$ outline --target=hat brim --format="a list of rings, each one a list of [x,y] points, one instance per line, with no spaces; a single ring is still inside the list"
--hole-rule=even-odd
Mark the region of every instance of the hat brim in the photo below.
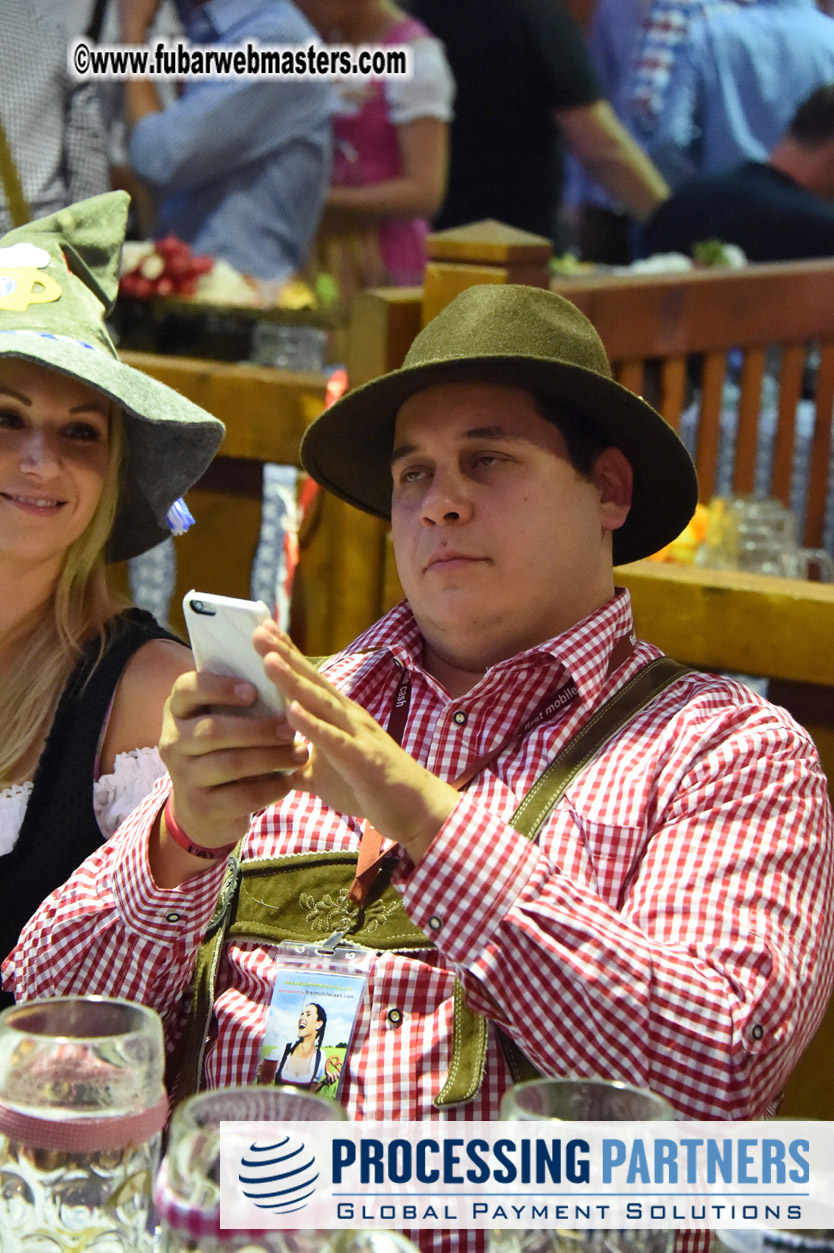
[[[633,469],[633,501],[626,521],[613,535],[614,564],[624,564],[652,554],[678,536],[692,518],[698,499],[697,477],[691,458],[675,432],[656,411],[640,397],[618,383],[584,367],[527,356],[498,356],[490,354],[428,362],[399,370],[359,386],[327,409],[306,431],[301,444],[301,463],[315,480],[338,497],[364,511],[385,518],[390,518],[392,485],[390,461],[397,410],[412,395],[434,385],[472,381],[518,387],[553,399],[562,407],[583,418],[605,443],[621,448]]]
[[[125,465],[115,519],[106,553],[107,561],[123,561],[143,553],[171,535],[164,519],[171,505],[199,479],[220,447],[225,429],[222,423],[173,389],[99,349],[88,347],[81,342],[34,331],[20,331],[0,336],[0,357],[21,358],[57,371],[85,383],[106,395],[123,412],[126,438]]]

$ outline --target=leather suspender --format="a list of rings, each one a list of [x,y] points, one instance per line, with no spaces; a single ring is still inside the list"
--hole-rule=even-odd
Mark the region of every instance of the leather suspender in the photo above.
[[[310,854],[263,861],[242,862],[232,854],[215,913],[197,957],[190,1014],[181,1050],[182,1063],[177,1087],[179,1099],[198,1089],[210,1025],[216,974],[226,938],[276,941],[281,938],[302,937],[305,920],[297,898],[314,897],[316,892],[299,892],[299,883],[309,884],[316,873],[327,883],[341,870],[347,891],[356,855]],[[522,835],[533,840],[570,783],[643,707],[688,671],[688,667],[663,656],[648,663],[599,708],[537,778],[509,822]],[[487,1022],[465,1005],[462,986],[456,981],[452,1058],[448,1079],[434,1102],[441,1107],[471,1100],[479,1088],[486,1059]],[[386,885],[378,899],[356,915],[349,939],[375,948],[405,951],[431,948],[432,941],[411,924],[400,903],[394,888]],[[512,1076],[517,1080],[537,1073],[518,1047],[502,1032],[498,1033]],[[278,903],[266,900],[266,884],[284,879],[288,890]],[[314,923],[309,939],[325,939],[325,930],[319,928],[317,937]]]
[[[566,789],[588,764],[639,711],[681,676],[689,671],[688,667],[668,657],[659,657],[648,663],[601,705],[545,769],[528,791],[510,820],[511,826],[531,840],[535,840],[545,820]]]

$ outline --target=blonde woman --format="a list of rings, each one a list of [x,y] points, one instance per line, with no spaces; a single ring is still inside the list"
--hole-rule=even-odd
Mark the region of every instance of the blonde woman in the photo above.
[[[163,768],[156,749],[163,706],[175,677],[192,666],[189,652],[144,611],[123,608],[107,584],[106,562],[136,556],[166,537],[168,511],[205,468],[222,439],[223,425],[179,395],[119,361],[103,323],[117,290],[117,264],[129,200],[123,192],[94,198],[15,230],[0,241],[0,588],[0,900],[0,948],[8,953],[29,915],[114,828],[147,792]]]

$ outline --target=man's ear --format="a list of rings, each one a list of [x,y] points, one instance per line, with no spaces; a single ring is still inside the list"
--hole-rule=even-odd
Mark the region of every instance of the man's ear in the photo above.
[[[618,447],[610,446],[601,451],[595,461],[591,474],[591,478],[599,493],[600,501],[600,517],[603,530],[617,530],[625,521],[631,505],[633,482],[633,473],[631,464],[625,454]]]

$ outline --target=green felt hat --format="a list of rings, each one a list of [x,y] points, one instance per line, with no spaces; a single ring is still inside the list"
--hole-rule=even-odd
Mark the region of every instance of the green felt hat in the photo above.
[[[113,308],[118,291],[119,261],[130,197],[121,190],[93,197],[12,230],[0,240],[0,357],[23,358],[75,378],[105,394],[120,408],[124,417],[126,450],[116,515],[107,551],[108,560],[117,561],[141,554],[171,534],[165,518],[172,505],[203,473],[223,440],[224,424],[171,388],[120,361],[103,321]]]
[[[571,302],[549,291],[529,286],[489,284],[467,287],[416,336],[401,368],[358,387],[326,410],[307,430],[301,444],[301,462],[316,481],[342,499],[370,513],[390,517],[392,484],[390,464],[395,419],[400,406],[412,395],[431,386],[459,382],[485,382],[519,387],[554,400],[559,406],[585,421],[605,444],[620,447],[631,463],[634,480],[632,504],[625,524],[613,533],[614,563],[629,562],[656,552],[680,533],[692,517],[697,503],[697,477],[690,455],[665,419],[641,398],[614,381],[604,347],[592,324]]]

